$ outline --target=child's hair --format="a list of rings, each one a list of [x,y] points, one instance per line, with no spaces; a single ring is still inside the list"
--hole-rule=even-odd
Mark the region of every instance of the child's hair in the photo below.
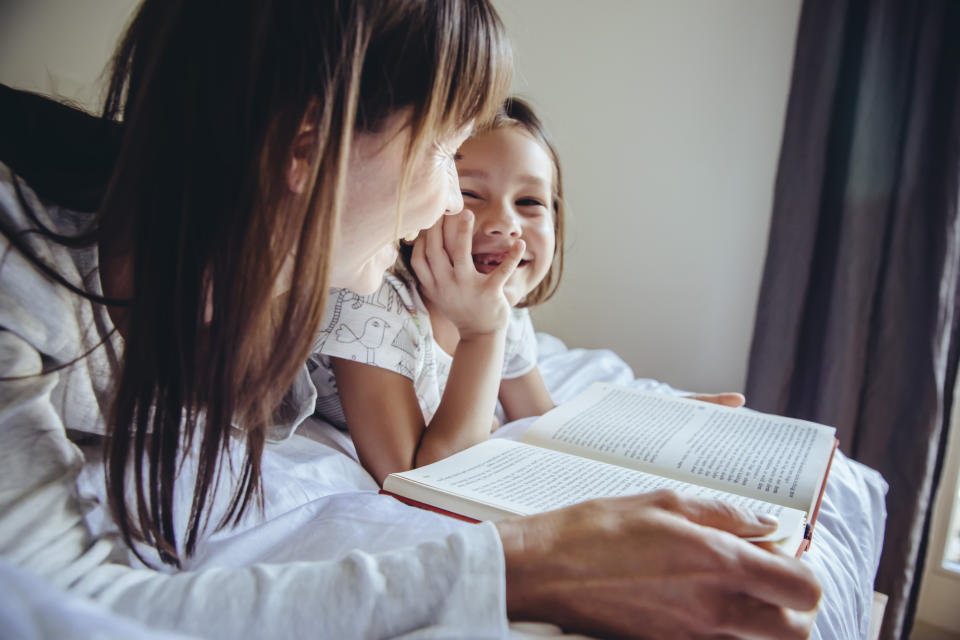
[[[512,127],[520,128],[542,146],[549,156],[553,167],[551,194],[551,207],[553,214],[555,246],[550,269],[538,285],[523,298],[516,306],[522,308],[538,305],[550,299],[555,293],[559,285],[563,269],[564,256],[565,204],[563,194],[562,172],[558,153],[544,125],[527,102],[517,97],[509,97],[503,103],[490,123],[478,131],[477,135],[494,130]],[[410,263],[412,252],[412,244],[400,243],[400,259],[408,272],[416,277]]]

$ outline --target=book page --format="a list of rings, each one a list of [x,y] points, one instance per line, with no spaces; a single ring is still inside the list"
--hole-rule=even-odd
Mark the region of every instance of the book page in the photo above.
[[[597,383],[568,403],[563,404],[538,420],[520,440],[543,447],[559,450],[792,507],[809,513],[816,500],[833,447],[835,429],[814,423],[601,383]]]
[[[480,519],[497,519],[511,515],[527,515],[555,509],[594,498],[618,496],[648,492],[658,489],[671,489],[684,494],[719,499],[758,512],[769,513],[780,518],[780,530],[766,539],[777,540],[801,535],[805,518],[802,512],[777,505],[585,458],[512,441],[493,439],[427,466],[388,476],[384,484],[385,490],[463,515]]]

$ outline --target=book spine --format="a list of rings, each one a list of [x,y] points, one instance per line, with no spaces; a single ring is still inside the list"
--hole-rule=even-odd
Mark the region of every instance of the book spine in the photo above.
[[[813,529],[814,529],[822,502],[834,457],[839,444],[839,440],[835,438],[833,448],[831,451],[829,460],[824,475],[824,477],[816,503],[807,525],[807,529],[804,536],[807,541],[807,547],[812,541]]]
[[[429,511],[435,512],[443,515],[474,524],[482,521],[459,514],[415,500],[381,489],[378,494],[390,496],[403,503],[412,506]]]

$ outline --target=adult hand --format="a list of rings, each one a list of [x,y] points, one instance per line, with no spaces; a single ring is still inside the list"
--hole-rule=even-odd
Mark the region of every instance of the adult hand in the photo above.
[[[525,247],[523,240],[516,240],[501,264],[489,274],[480,273],[475,267],[471,253],[474,219],[472,211],[465,210],[459,214],[444,216],[433,226],[420,234],[415,243],[411,258],[411,264],[420,283],[421,291],[458,328],[461,339],[494,332],[504,328],[508,322],[510,306],[502,288],[521,260]]]
[[[686,397],[700,401],[712,403],[735,408],[739,408],[745,404],[745,398],[743,394],[732,392],[712,394],[695,394]]]
[[[741,538],[768,534],[773,526],[760,521],[756,514],[721,502],[681,496],[671,491],[659,491],[648,494],[597,500],[529,517],[498,522],[506,559],[507,611],[512,620],[537,620],[555,623],[567,631],[604,636],[682,639],[695,638],[807,638],[821,591],[811,571],[797,559],[759,548]]]

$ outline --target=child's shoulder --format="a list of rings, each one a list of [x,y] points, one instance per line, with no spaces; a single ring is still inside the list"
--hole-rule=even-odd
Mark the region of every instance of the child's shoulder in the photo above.
[[[508,322],[508,334],[520,332],[521,333],[532,329],[532,321],[528,308],[523,308],[513,307],[510,311],[510,316]]]
[[[402,274],[387,273],[377,290],[365,296],[344,288],[332,288],[328,297],[323,326],[317,339],[318,345],[326,342],[326,337],[331,333],[353,329],[359,336],[367,324],[371,323],[383,329],[389,335],[401,332],[421,333],[420,318],[426,315],[424,305],[416,290]]]
[[[332,289],[324,316],[323,325],[314,342],[312,351],[315,356],[334,357],[361,362],[393,370],[413,378],[423,357],[423,346],[429,343],[429,322],[423,322],[422,300],[398,275],[390,274],[385,276],[377,290],[368,295],[361,295],[347,289]]]
[[[417,314],[423,305],[422,301],[414,286],[400,274],[395,274],[387,272],[376,291],[366,295],[362,295],[345,288],[331,288],[328,300],[328,311],[335,310],[342,312],[361,310],[368,312],[376,310],[394,315],[404,315]]]
[[[506,334],[505,343],[503,378],[508,379],[520,376],[528,372],[536,365],[538,357],[535,331],[527,308],[512,308]]]

